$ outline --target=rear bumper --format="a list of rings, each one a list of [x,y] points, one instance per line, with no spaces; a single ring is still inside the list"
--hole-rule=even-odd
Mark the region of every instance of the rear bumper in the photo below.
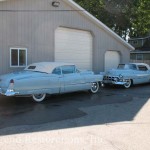
[[[0,95],[2,93],[2,89],[0,87]]]
[[[6,89],[8,90],[4,93],[3,94],[1,87],[0,89],[0,93],[1,95],[10,96],[14,96],[18,94],[19,94],[19,92],[15,92],[15,91],[11,89]]]

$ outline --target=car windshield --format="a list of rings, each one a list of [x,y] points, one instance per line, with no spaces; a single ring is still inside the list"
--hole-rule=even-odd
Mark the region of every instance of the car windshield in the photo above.
[[[131,69],[136,70],[136,65],[134,64],[119,64],[118,67],[118,69]]]

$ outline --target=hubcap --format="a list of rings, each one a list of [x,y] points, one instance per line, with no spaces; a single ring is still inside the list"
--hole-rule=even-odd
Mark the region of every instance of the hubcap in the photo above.
[[[92,94],[93,93],[97,93],[99,89],[99,83],[98,82],[94,82],[93,84],[92,82],[91,89]]]
[[[93,91],[97,90],[98,85],[96,84],[98,83],[93,83],[92,85],[92,89]]]
[[[129,88],[131,85],[131,80],[127,80],[125,84],[123,85],[127,88]]]
[[[46,94],[36,94],[32,95],[33,100],[37,102],[40,102],[44,100],[46,96]]]

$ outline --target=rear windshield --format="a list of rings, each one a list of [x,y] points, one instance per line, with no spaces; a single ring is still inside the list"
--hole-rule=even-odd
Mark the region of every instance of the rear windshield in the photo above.
[[[36,68],[36,66],[30,66],[27,68],[31,70]]]
[[[37,67],[35,66],[29,66],[28,69],[35,69]]]

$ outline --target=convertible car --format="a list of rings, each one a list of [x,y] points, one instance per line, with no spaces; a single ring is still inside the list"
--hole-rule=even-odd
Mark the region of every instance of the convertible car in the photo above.
[[[98,92],[100,83],[102,82],[103,76],[101,75],[96,75],[91,71],[82,71],[78,70],[74,64],[65,63],[49,62],[41,62],[39,63],[35,63],[28,66],[22,71],[8,74],[0,76],[0,94],[7,96],[30,96],[32,97],[34,101],[39,102],[43,101],[45,98],[47,93],[48,94],[52,94],[63,93],[72,92],[76,91],[89,90],[93,93],[94,93]]]
[[[125,87],[125,88],[129,88],[134,84],[150,83],[150,66],[144,63],[131,63],[127,64],[119,64],[117,69],[112,69],[108,71],[104,74],[103,81],[104,85],[110,84],[117,85],[121,85]]]

